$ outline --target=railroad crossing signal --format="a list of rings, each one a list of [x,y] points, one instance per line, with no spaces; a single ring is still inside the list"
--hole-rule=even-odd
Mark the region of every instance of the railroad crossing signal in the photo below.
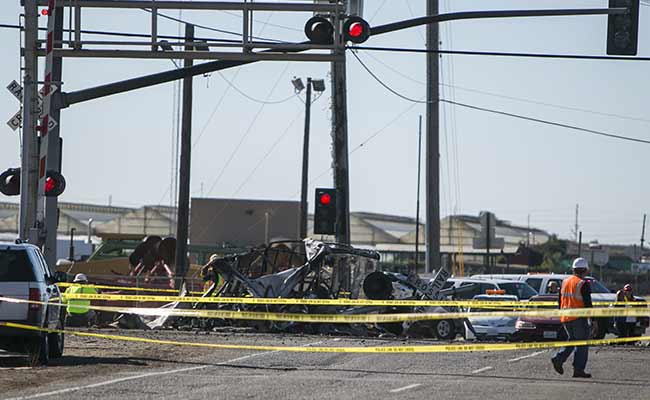
[[[607,49],[607,55],[628,55],[632,56],[637,54],[638,40],[639,16],[639,0],[609,0],[609,8],[627,8],[629,12],[625,14],[609,15],[608,18]]]
[[[21,168],[9,168],[0,175],[0,193],[1,193],[7,196],[15,196],[20,195],[20,182]],[[62,174],[56,171],[48,170],[47,173],[45,183],[45,196],[50,197],[57,197],[63,193],[66,187],[66,181]]]
[[[0,175],[0,193],[1,193],[7,196],[15,196],[20,194],[20,168],[9,168]]]
[[[45,197],[57,197],[63,193],[66,187],[66,183],[65,179],[61,173],[51,170],[47,170],[47,176],[45,182]]]
[[[344,37],[345,41],[349,41],[356,44],[362,43],[366,41],[370,36],[370,31],[371,29],[368,23],[363,19],[359,17],[350,17],[344,22],[343,29]]]
[[[317,188],[315,192],[315,203],[314,224],[314,228],[313,230],[314,234],[324,234],[331,235],[336,233],[336,189]]]
[[[16,99],[22,103],[24,91],[22,86],[17,81],[13,80],[6,88]],[[23,111],[22,104],[20,108],[6,124],[14,131],[18,130],[22,125]],[[40,119],[44,118],[43,99],[44,87],[38,93],[38,98],[37,102],[39,118]],[[50,116],[48,119],[48,129],[53,129],[59,124]],[[52,84],[50,88],[51,93],[55,92],[58,88],[56,85]]]
[[[331,21],[327,18],[323,16],[318,15],[311,18],[306,22],[304,31],[307,37],[312,43],[325,45],[334,43],[335,30]],[[370,25],[363,18],[356,16],[352,16],[346,18],[343,24],[343,28],[342,37],[345,42],[351,42],[357,44],[365,42],[370,37],[371,31]]]

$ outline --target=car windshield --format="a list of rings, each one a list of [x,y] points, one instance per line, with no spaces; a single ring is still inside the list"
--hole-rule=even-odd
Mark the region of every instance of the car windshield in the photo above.
[[[591,291],[593,293],[611,293],[610,290],[605,287],[602,283],[597,280],[593,279],[588,279],[589,283],[590,281]]]
[[[509,282],[507,283],[499,283],[499,287],[504,290],[505,290],[506,294],[513,295],[517,296],[520,299],[528,299],[533,296],[538,294],[534,289],[527,284],[522,282]]]
[[[12,250],[8,249],[6,250],[0,251],[0,282],[25,282],[34,281],[35,279],[34,273],[32,269],[32,265],[25,250]]]

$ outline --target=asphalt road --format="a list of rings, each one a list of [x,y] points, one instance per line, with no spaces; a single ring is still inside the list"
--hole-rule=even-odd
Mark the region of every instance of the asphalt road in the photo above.
[[[650,396],[650,348],[639,346],[612,346],[591,348],[588,368],[595,377],[588,380],[571,378],[571,366],[567,363],[565,375],[561,376],[552,370],[550,360],[551,350],[534,350],[480,353],[392,354],[339,354],[235,351],[112,341],[68,336],[65,356],[46,367],[26,368],[24,358],[0,353],[0,399],[32,398],[101,399],[345,399],[351,398],[454,399],[606,399],[618,398],[647,400]],[[346,337],[260,334],[242,332],[201,334],[167,331],[146,333],[153,338],[210,343],[331,346],[434,344],[433,340],[357,339]],[[143,334],[132,330],[126,334]]]

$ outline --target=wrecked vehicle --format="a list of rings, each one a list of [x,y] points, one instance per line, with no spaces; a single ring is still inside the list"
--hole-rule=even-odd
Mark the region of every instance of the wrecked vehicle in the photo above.
[[[211,284],[202,296],[273,298],[398,300],[445,300],[447,296],[472,288],[440,290],[450,275],[446,268],[440,268],[434,280],[426,281],[413,274],[409,275],[378,271],[376,267],[379,256],[377,252],[334,243],[326,243],[307,239],[302,241],[275,242],[264,248],[257,248],[247,253],[212,260],[202,270],[203,279]],[[203,328],[208,329],[223,326],[253,326],[260,330],[361,335],[389,333],[396,335],[435,337],[448,340],[463,332],[470,321],[450,320],[386,323],[369,325],[359,324],[324,324],[291,322],[241,321],[232,321],[217,319],[180,317],[160,317],[148,326],[154,328],[162,326]],[[222,304],[212,303],[176,303],[171,307],[213,310],[259,311],[265,312],[317,314],[349,314],[439,312],[457,311],[452,307],[405,307],[355,306]]]

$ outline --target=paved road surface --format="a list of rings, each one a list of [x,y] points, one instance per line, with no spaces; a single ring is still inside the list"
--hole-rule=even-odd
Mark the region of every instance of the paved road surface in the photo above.
[[[550,350],[482,353],[410,354],[375,355],[261,352],[191,348],[120,342],[86,338],[69,337],[64,357],[45,368],[29,368],[24,366],[24,358],[0,355],[0,399],[20,398],[113,399],[331,399],[366,398],[435,399],[563,399],[584,398],[592,400],[618,398],[647,400],[650,396],[650,347],[616,346],[591,348],[589,368],[595,376],[590,381],[570,378],[571,366],[566,364],[567,373],[562,377],[553,371],[549,360]],[[243,333],[217,334],[199,334],[180,332],[153,332],[148,336],[173,340],[252,344],[352,346],[361,345],[402,345],[405,340],[366,339],[361,344],[359,339],[313,336],[297,336]],[[409,341],[410,344],[432,344],[428,341]]]

